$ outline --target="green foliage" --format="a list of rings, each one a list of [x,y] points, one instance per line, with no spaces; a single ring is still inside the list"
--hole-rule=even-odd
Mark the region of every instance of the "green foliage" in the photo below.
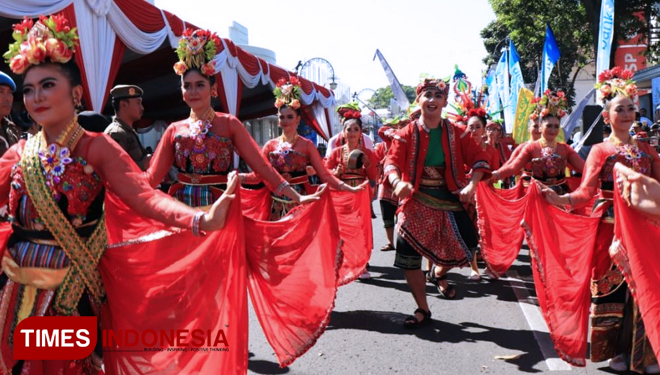
[[[394,99],[394,96],[390,87],[386,86],[387,87],[380,88],[376,90],[374,95],[366,102],[372,108],[377,109],[384,108],[388,108],[390,104],[390,99]],[[416,95],[416,88],[411,86],[402,85],[402,89],[403,89],[410,103],[414,102]]]
[[[595,50],[598,37],[598,24],[600,16],[601,0],[542,0],[538,1],[518,0],[489,0],[497,18],[480,31],[488,54],[483,61],[488,65],[497,63],[501,54],[501,50],[508,45],[507,36],[513,41],[521,57],[521,68],[525,82],[532,85],[536,82],[539,69],[542,65],[542,59],[546,22],[552,29],[561,53],[561,58],[553,70],[549,82],[549,87],[554,90],[563,90],[567,95],[571,107],[574,103],[574,82],[579,71],[588,64],[595,61]],[[639,32],[651,35],[651,30],[648,24],[639,20],[635,12],[644,12],[646,19],[659,19],[660,8],[652,6],[657,1],[647,0],[616,0],[615,5],[615,43],[612,50],[612,63],[618,39],[628,39]],[[660,44],[657,37],[649,47],[647,56],[650,66],[660,60]]]
[[[587,21],[585,8],[579,1],[571,0],[537,1],[517,0],[489,0],[497,18],[480,32],[489,55],[483,60],[488,63],[497,63],[501,54],[501,49],[508,46],[508,42],[502,40],[508,36],[514,43],[521,59],[521,68],[525,82],[534,86],[538,76],[538,71],[542,65],[542,59],[546,24],[550,24],[562,55],[550,76],[549,87],[555,90],[563,90],[573,105],[574,93],[573,83],[577,73],[572,72],[574,67],[581,69],[593,60],[593,46],[590,26]]]

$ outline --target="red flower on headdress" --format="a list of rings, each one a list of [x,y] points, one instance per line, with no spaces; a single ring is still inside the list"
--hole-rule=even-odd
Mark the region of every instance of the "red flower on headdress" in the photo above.
[[[482,108],[478,108],[474,109],[475,108],[468,110],[467,119],[468,119],[475,116],[483,118],[486,118],[487,116],[486,110]]]
[[[300,81],[297,76],[292,76],[289,81],[292,85],[300,86]]]
[[[622,68],[618,66],[600,73],[598,82],[595,86],[599,91],[601,99],[606,100],[612,99],[619,94],[633,98],[637,96],[637,87],[632,79],[634,76],[634,72]]]
[[[15,24],[13,26],[13,31],[22,34],[27,34],[32,27],[33,27],[34,23],[32,19],[25,17],[21,23]]]
[[[55,24],[55,31],[58,32],[66,32],[70,31],[68,20],[64,17],[63,13],[58,15],[53,15],[52,18]]]
[[[286,84],[287,84],[287,80],[285,78],[281,78],[277,81],[276,85],[277,87],[281,87]]]
[[[41,16],[36,24],[31,20],[26,18],[20,23],[13,26],[13,37],[16,41],[9,45],[9,50],[3,55],[14,73],[21,74],[31,65],[37,65],[43,63],[48,59],[55,63],[66,63],[72,58],[75,47],[78,41],[78,37],[75,31],[70,28],[66,19],[63,15],[53,15],[49,17]]]

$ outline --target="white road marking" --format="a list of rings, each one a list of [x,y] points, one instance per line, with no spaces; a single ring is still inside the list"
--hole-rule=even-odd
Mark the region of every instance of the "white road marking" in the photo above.
[[[528,303],[522,302],[531,298],[524,283],[520,278],[519,274],[515,271],[507,271],[507,278],[499,278],[510,283],[518,301],[518,303],[531,329],[545,359],[546,364],[550,371],[571,371],[572,367],[567,363],[557,357],[554,346],[549,336],[541,333],[549,333],[547,325],[538,306]]]

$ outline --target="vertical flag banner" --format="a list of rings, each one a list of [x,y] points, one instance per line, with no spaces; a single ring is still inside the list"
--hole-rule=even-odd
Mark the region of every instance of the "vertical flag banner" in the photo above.
[[[509,106],[505,111],[509,112],[508,116],[511,120],[509,123],[509,130],[515,124],[519,92],[524,86],[524,81],[520,65],[520,57],[513,43],[510,39],[509,48],[509,54],[510,52],[509,60],[510,74],[511,74]]]
[[[543,57],[541,73],[541,80],[540,95],[548,88],[548,83],[551,72],[560,57],[560,52],[555,38],[548,23],[546,29],[545,41],[543,53]]]
[[[516,143],[520,144],[530,138],[528,126],[529,117],[536,107],[532,102],[534,98],[534,93],[528,89],[523,87],[519,90],[519,94],[517,100],[517,105],[513,130],[513,137]]]
[[[488,113],[493,114],[499,112],[500,108],[500,95],[498,90],[497,81],[495,77],[496,74],[494,69],[491,68],[488,73],[487,77],[486,82],[488,86],[488,94],[487,103]]]
[[[508,61],[507,57],[508,53],[505,51],[501,56],[495,72],[495,77],[497,88],[502,105],[503,108],[506,108],[509,104],[509,82]],[[507,122],[506,116],[504,117],[505,123],[505,127],[511,128],[511,122]]]
[[[597,55],[596,66],[596,78],[604,71],[610,68],[610,57],[614,31],[614,0],[602,0],[601,8]]]
[[[398,103],[401,110],[404,111],[408,108],[410,104],[406,95],[393,71],[385,59],[381,52],[377,49],[373,59],[374,61],[377,56],[384,70],[390,85],[394,97]]]

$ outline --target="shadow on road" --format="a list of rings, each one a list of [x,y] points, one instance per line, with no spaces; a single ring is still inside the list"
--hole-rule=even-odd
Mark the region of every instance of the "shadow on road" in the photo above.
[[[535,332],[528,330],[519,330],[503,329],[482,325],[477,323],[467,322],[456,324],[435,320],[429,325],[416,330],[408,330],[403,327],[403,321],[407,315],[393,312],[360,310],[345,312],[333,311],[328,330],[347,329],[354,329],[372,331],[387,334],[413,335],[420,339],[436,343],[491,342],[504,349],[502,354],[507,354],[507,350],[523,352],[519,357],[505,360],[517,366],[519,371],[531,373],[542,372],[533,367],[545,359],[537,346],[530,347],[529,342],[534,341],[531,337]],[[537,333],[541,335],[549,335],[546,333]]]
[[[469,280],[466,276],[450,271],[448,275],[449,282],[456,287],[457,294],[455,300],[460,300],[464,298],[479,298],[491,296],[497,296],[498,300],[509,302],[517,302],[512,285],[505,281],[493,281],[484,277],[480,282]],[[402,270],[393,267],[372,266],[368,269],[372,272],[372,278],[368,280],[362,280],[358,282],[368,285],[398,290],[405,293],[409,293],[409,289],[405,282]],[[524,286],[531,297],[535,295],[534,285],[530,275],[529,280],[523,279]],[[427,283],[426,288],[427,295],[431,298],[441,298],[436,288],[432,285]],[[520,266],[512,266],[511,269],[515,267],[527,267],[529,270],[529,266],[522,265]]]
[[[254,373],[263,374],[274,374],[272,375],[286,374],[290,372],[289,368],[280,368],[278,363],[264,360],[252,360],[248,359],[248,369]],[[254,353],[250,352],[248,356],[250,358],[254,357]]]

